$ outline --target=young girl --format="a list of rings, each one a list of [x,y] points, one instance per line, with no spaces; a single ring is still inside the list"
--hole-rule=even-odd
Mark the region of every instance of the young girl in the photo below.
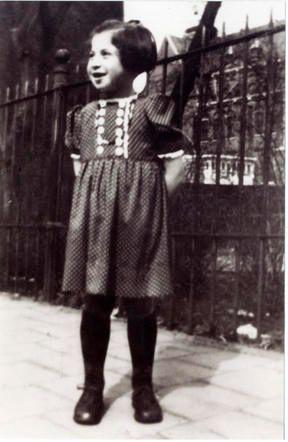
[[[156,301],[160,298],[171,294],[170,268],[167,223],[167,193],[162,162],[157,156],[186,149],[189,142],[182,132],[171,126],[174,113],[174,103],[167,97],[159,94],[143,98],[133,93],[133,81],[140,73],[152,70],[156,63],[157,55],[155,41],[150,32],[140,24],[109,20],[94,29],[87,69],[90,80],[99,93],[100,99],[92,102],[84,107],[79,106],[68,114],[66,138],[66,144],[71,150],[75,162],[80,156],[81,166],[75,182],[67,244],[63,284],[63,291],[81,291],[86,293],[84,301],[80,332],[85,374],[84,390],[75,408],[74,419],[77,423],[90,425],[99,423],[103,415],[104,364],[110,336],[110,317],[116,299],[120,299],[127,313],[128,339],[132,362],[132,403],[137,421],[143,423],[161,422],[162,411],[153,390],[152,373],[157,332],[156,311]]]

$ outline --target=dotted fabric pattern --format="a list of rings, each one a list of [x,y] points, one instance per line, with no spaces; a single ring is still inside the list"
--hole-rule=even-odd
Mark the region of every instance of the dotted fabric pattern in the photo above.
[[[94,121],[97,105],[96,100],[84,107],[77,107],[68,114],[65,142],[71,152],[80,153],[82,163],[80,173],[75,179],[73,197],[67,241],[66,254],[62,287],[63,291],[80,291],[95,295],[99,294],[120,297],[159,297],[171,294],[170,261],[167,218],[167,194],[162,164],[157,155],[184,149],[191,149],[191,144],[181,131],[171,126],[174,110],[174,104],[168,97],[161,95],[155,95],[145,98],[136,98],[133,104],[133,113],[128,126],[129,139],[128,148],[128,158],[115,155],[115,134],[117,109],[120,103],[107,100],[103,137],[108,141],[103,153],[97,154],[96,130]]]

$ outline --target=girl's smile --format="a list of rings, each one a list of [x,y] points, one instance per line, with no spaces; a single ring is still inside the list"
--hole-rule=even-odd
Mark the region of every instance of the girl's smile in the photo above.
[[[102,93],[103,93],[106,98],[125,97],[131,95],[133,92],[133,82],[135,75],[126,71],[123,67],[120,58],[120,54],[118,48],[112,44],[111,40],[113,35],[113,31],[105,31],[99,34],[95,34],[91,42],[91,49],[87,66],[87,70],[88,76],[94,87]]]

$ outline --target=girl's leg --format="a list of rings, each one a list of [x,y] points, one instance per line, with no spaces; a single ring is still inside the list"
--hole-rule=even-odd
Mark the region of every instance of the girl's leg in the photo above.
[[[104,407],[103,400],[104,378],[104,365],[107,352],[110,335],[110,317],[114,304],[114,297],[97,295],[90,295],[86,297],[83,310],[80,331],[81,343],[84,366],[85,378],[83,393],[76,406],[74,414],[74,420],[80,424],[92,425],[100,422],[103,412]]]
[[[135,419],[140,422],[145,423],[161,422],[162,418],[162,411],[153,391],[153,385],[152,378],[154,358],[157,335],[157,318],[155,309],[156,307],[155,301],[149,298],[141,299],[132,298],[134,299],[124,299],[125,306],[128,318],[128,339],[132,362],[132,385],[133,389],[132,402],[135,412]]]

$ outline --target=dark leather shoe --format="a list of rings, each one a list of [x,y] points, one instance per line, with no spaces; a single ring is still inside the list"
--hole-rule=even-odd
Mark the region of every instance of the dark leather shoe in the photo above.
[[[99,423],[103,415],[104,409],[103,395],[103,391],[98,388],[91,386],[85,386],[82,394],[79,400],[76,405],[74,413],[74,421],[79,424],[84,425],[95,425]]]
[[[162,421],[163,417],[162,411],[157,399],[153,391],[152,386],[143,386],[134,390],[132,396],[132,404],[135,410],[134,417],[137,422],[144,423],[157,423]]]

